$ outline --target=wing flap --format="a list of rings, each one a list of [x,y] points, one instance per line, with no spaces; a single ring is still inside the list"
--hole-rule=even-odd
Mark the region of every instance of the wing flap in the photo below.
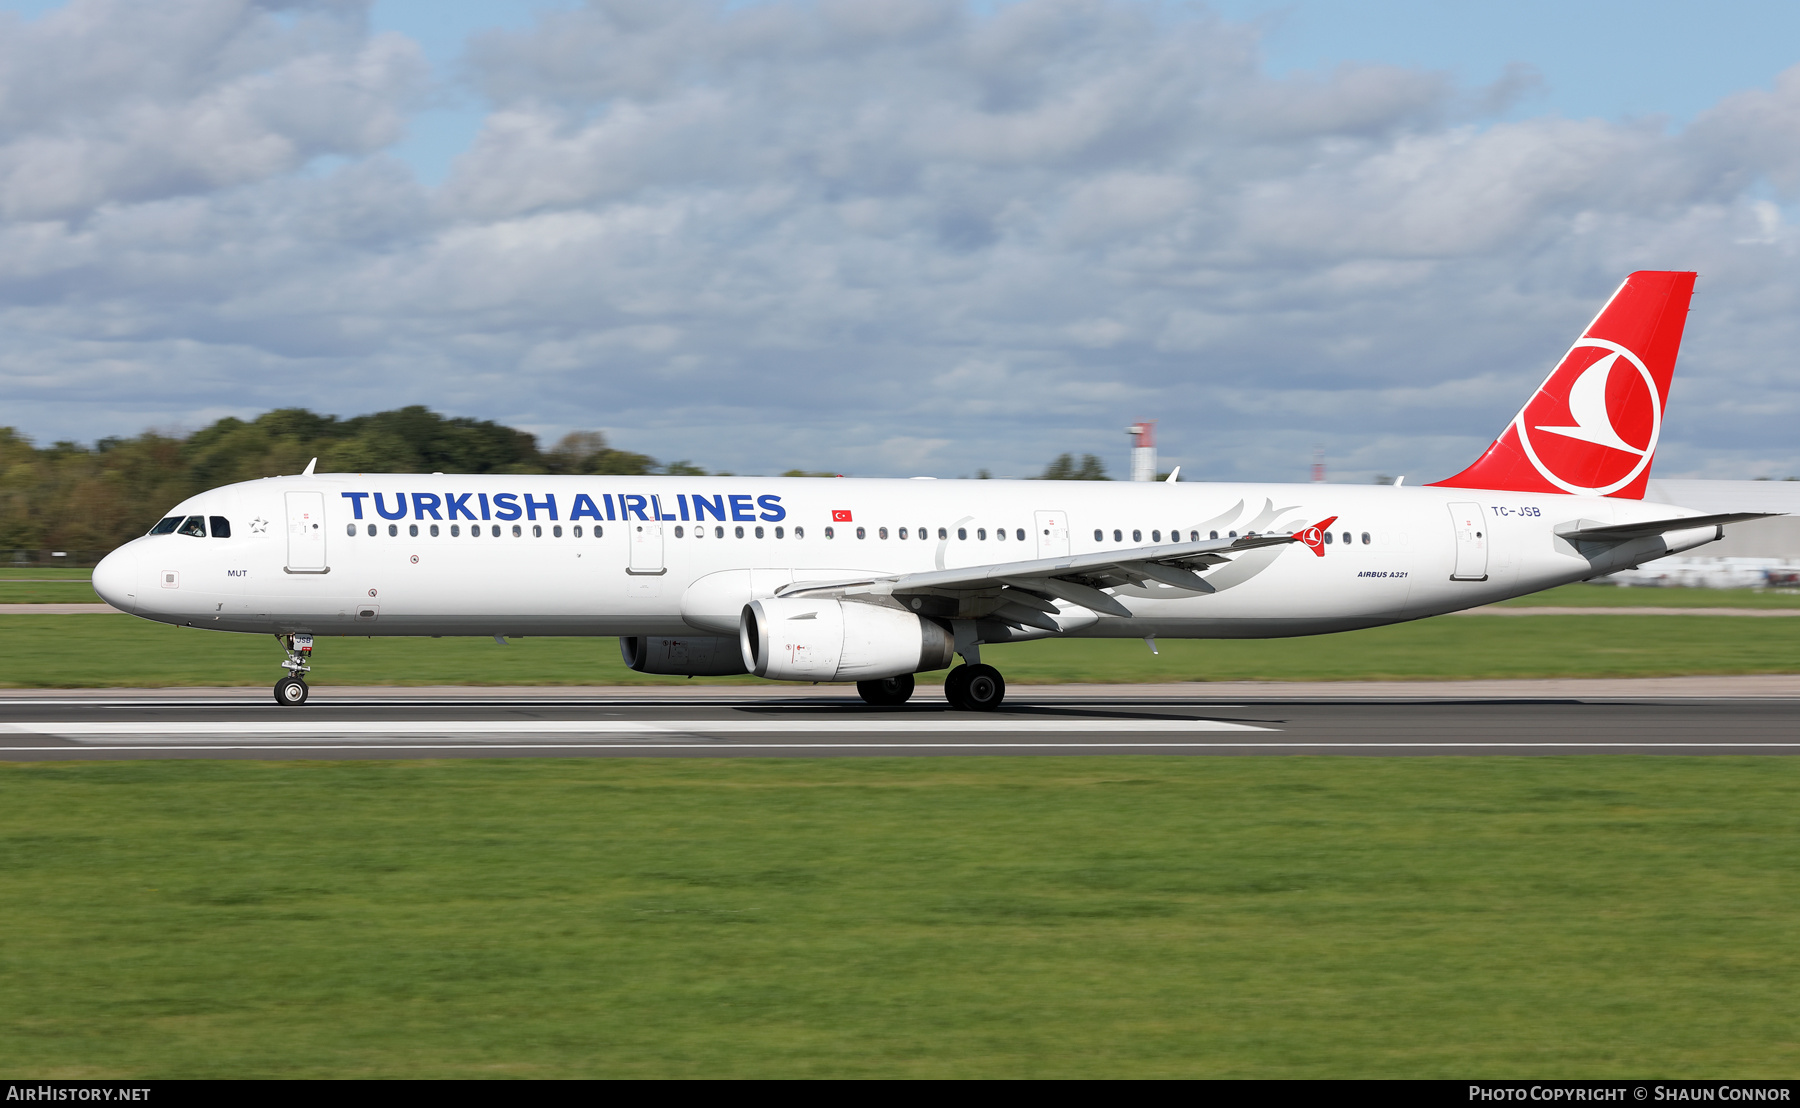
[[[1054,578],[1009,579],[1005,582],[1016,589],[1047,593],[1059,599],[1099,612],[1123,618],[1129,618],[1132,612],[1114,597],[1082,583]]]
[[[1213,593],[1217,590],[1202,577],[1188,569],[1144,561],[1123,564],[1120,568],[1126,572],[1140,575],[1154,581],[1180,589],[1202,593]]]

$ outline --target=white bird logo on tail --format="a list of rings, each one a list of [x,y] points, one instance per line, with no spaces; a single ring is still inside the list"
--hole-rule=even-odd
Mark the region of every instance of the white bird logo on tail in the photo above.
[[[1575,425],[1558,427],[1538,425],[1535,429],[1609,448],[1624,451],[1641,458],[1649,451],[1630,445],[1621,438],[1613,425],[1607,404],[1606,393],[1611,371],[1622,355],[1617,351],[1599,360],[1585,370],[1571,388],[1568,397],[1568,406]]]

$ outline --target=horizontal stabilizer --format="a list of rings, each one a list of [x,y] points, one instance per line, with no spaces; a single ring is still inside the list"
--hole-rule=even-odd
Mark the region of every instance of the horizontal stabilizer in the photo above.
[[[1635,523],[1592,527],[1556,532],[1563,539],[1599,542],[1619,542],[1673,532],[1746,521],[1786,514],[1774,512],[1737,512],[1683,517]]]

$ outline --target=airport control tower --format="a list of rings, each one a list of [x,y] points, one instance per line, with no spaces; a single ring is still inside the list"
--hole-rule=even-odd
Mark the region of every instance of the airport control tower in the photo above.
[[[1153,482],[1157,476],[1157,458],[1154,433],[1156,421],[1141,421],[1128,427],[1127,432],[1132,440],[1130,479],[1134,481]]]

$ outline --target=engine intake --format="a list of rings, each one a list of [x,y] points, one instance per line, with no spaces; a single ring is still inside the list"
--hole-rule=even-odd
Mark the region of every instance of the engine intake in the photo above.
[[[741,661],[757,676],[780,680],[841,681],[871,680],[945,668],[952,661],[954,642],[949,632],[939,624],[911,612],[868,603],[792,598],[767,598],[745,605],[740,620]]]
[[[665,675],[696,676],[718,676],[743,674],[747,672],[737,638],[701,636],[667,637],[663,636],[622,636],[618,642],[626,665],[634,671]]]

